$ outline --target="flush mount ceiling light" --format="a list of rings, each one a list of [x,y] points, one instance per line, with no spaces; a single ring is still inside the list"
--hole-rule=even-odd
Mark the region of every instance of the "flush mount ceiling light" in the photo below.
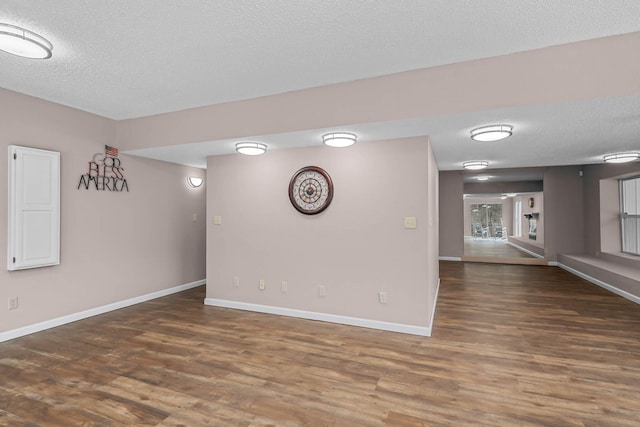
[[[193,177],[189,176],[187,179],[188,183],[191,187],[196,188],[201,186],[203,182],[203,178],[199,177]]]
[[[466,162],[462,163],[463,168],[470,170],[478,170],[483,169],[487,167],[489,163],[488,161],[470,161]]]
[[[489,177],[487,176],[478,176],[477,175],[476,180],[481,181],[485,181],[489,180]]]
[[[48,40],[33,32],[23,28],[8,24],[0,23],[0,50],[17,56],[34,59],[47,59],[51,57],[53,46]]]
[[[609,163],[624,163],[629,162],[640,159],[640,153],[634,152],[628,152],[626,153],[618,153],[610,154],[603,156],[604,162]]]
[[[505,194],[507,197],[511,197],[512,198],[517,196],[517,193],[507,193]]]
[[[332,133],[329,133],[322,136],[323,142],[327,146],[339,148],[347,147],[353,145],[357,139],[357,135],[353,133],[347,132],[336,132]]]
[[[512,135],[513,126],[504,124],[499,125],[492,125],[480,127],[474,129],[470,131],[471,137],[474,141],[489,142],[498,141],[506,138]]]
[[[235,144],[235,148],[237,152],[246,155],[260,155],[265,153],[267,149],[267,145],[262,143],[254,142],[240,142]]]

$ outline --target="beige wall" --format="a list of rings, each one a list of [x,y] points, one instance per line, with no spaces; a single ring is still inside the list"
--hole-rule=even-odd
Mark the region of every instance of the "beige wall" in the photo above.
[[[374,122],[487,110],[508,106],[531,105],[626,95],[638,88],[637,77],[640,73],[640,61],[629,61],[628,55],[635,50],[640,42],[640,33],[632,33],[496,57],[412,71],[247,100],[197,108],[171,113],[123,121],[118,124],[117,142],[124,149],[136,149],[306,130]],[[606,84],[602,84],[604,72],[607,76]]]
[[[430,328],[430,317],[434,308],[438,279],[438,174],[428,138],[359,143],[343,150],[320,147],[268,152],[264,156],[250,157],[235,155],[209,157],[207,183],[207,299],[214,305],[223,301],[263,307],[273,307]],[[336,187],[333,202],[327,210],[316,216],[302,215],[291,206],[287,193],[289,180],[296,170],[307,165],[321,166],[330,174]],[[417,230],[404,229],[403,217],[417,217]],[[378,291],[388,292],[388,304],[378,303]],[[326,286],[327,297],[317,297],[318,285]],[[214,215],[222,216],[222,225],[211,225]],[[282,281],[288,282],[288,291],[283,294],[279,288]],[[259,279],[266,279],[266,290],[258,290]],[[232,285],[235,276],[241,280],[238,288]]]
[[[545,257],[551,262],[557,261],[558,254],[582,253],[584,249],[584,208],[582,166],[565,166],[546,169],[544,177],[545,189],[544,193],[545,215],[544,229]]]
[[[463,192],[464,183],[461,171],[441,171],[439,175],[439,216],[440,220],[439,227],[440,232],[439,236],[439,255],[444,258],[461,258],[464,254],[464,237],[463,233],[464,221]]]
[[[205,278],[205,188],[191,189],[185,184],[187,175],[196,174],[204,177],[206,171],[124,155],[120,156],[130,192],[101,192],[77,188],[80,176],[86,171],[94,153],[103,153],[105,144],[114,145],[115,122],[70,108],[0,89],[0,108],[2,120],[0,135],[0,151],[6,156],[8,145],[13,144],[61,152],[61,264],[57,266],[10,272],[3,267],[0,271],[0,333],[200,280]],[[7,254],[7,161],[3,159],[0,164],[0,256],[4,265]],[[7,299],[16,295],[19,299],[19,309],[7,311]],[[200,221],[193,223],[192,213],[199,214]]]

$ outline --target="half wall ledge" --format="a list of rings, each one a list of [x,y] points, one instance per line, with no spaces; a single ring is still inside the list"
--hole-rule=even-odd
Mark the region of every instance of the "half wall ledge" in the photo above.
[[[578,276],[599,286],[638,304],[640,304],[640,260],[637,261],[637,265],[631,261],[606,254],[602,257],[598,257],[584,254],[558,254],[558,266]]]

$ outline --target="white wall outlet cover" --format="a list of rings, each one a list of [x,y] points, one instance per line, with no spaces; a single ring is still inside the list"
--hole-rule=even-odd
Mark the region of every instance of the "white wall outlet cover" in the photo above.
[[[404,220],[404,228],[407,229],[416,229],[417,227],[417,221],[416,217],[405,217]]]
[[[216,225],[221,225],[222,223],[222,217],[220,216],[214,216],[213,219],[213,224]]]

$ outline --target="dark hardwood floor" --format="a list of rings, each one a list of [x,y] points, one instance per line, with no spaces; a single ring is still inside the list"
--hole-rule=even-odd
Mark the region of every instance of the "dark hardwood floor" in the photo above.
[[[442,262],[440,291],[433,334],[430,338],[204,306],[202,287],[0,344],[0,425],[20,426],[133,425],[189,426],[423,426],[640,426],[640,307],[554,267]]]

